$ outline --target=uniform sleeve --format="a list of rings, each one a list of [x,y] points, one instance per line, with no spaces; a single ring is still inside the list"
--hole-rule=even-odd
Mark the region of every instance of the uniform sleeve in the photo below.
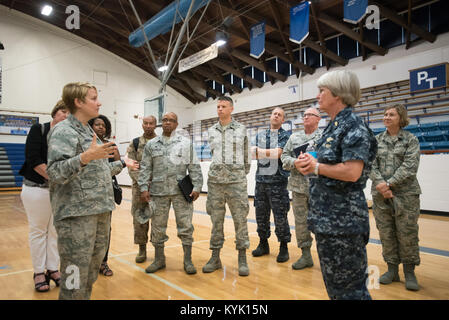
[[[245,135],[244,140],[244,158],[245,172],[247,175],[250,171],[251,165],[251,163],[250,147],[249,144],[248,137],[249,136]]]
[[[280,139],[278,141],[278,146],[276,147],[283,149],[284,149],[285,146],[289,139],[290,135],[287,133],[283,135],[282,135]]]
[[[343,137],[341,145],[342,154],[342,158],[341,162],[343,163],[347,161],[354,160],[362,160],[365,164],[369,162],[370,150],[371,150],[370,145],[369,132],[359,127],[353,127],[348,130],[346,135]]]
[[[284,170],[288,170],[289,171],[295,168],[294,163],[296,159],[296,158],[292,156],[293,154],[293,149],[292,134],[288,139],[288,140],[283,149],[283,151],[281,155],[281,159],[283,166],[282,166]]]
[[[194,185],[193,191],[197,192],[201,192],[203,184],[203,177],[200,163],[198,160],[196,152],[194,148],[194,146],[191,142],[190,147],[190,152],[191,156],[190,158],[190,162],[188,165],[188,171],[192,181],[193,187]]]
[[[109,162],[108,163],[108,164],[110,168],[111,172],[111,176],[114,176],[118,174],[123,170],[123,166],[121,160],[117,160],[119,161]]]
[[[373,162],[371,171],[369,175],[369,177],[372,181],[372,184],[375,186],[383,181],[385,181],[384,180],[380,172],[378,164],[378,154]],[[379,135],[376,138],[378,142],[379,143],[378,139]]]
[[[48,140],[48,163],[47,172],[49,176],[49,180],[53,183],[62,184],[68,181],[73,176],[79,173],[82,169],[80,159],[80,153],[83,151],[78,149],[79,140],[76,132],[71,132],[67,130],[63,131],[66,128],[59,127],[55,127]]]
[[[388,179],[388,182],[394,186],[401,183],[408,178],[416,175],[418,170],[420,158],[420,151],[419,142],[416,136],[410,136],[408,146],[402,163],[398,169],[397,168],[395,172],[392,177]]]
[[[127,149],[128,158],[133,160],[137,160],[137,153],[134,147],[134,145],[132,141],[131,141]],[[128,172],[133,182],[133,183],[137,183],[138,178],[140,170],[132,170],[129,168],[128,167]]]
[[[39,165],[45,163],[44,159],[42,159],[41,152],[42,145],[44,141],[42,136],[40,124],[34,124],[30,129],[29,133],[26,139],[25,157],[27,162],[27,166],[30,168],[34,168]]]
[[[138,178],[137,180],[139,188],[141,192],[150,190],[149,189],[149,181],[151,177],[153,168],[151,151],[150,148],[150,143],[147,143],[144,148],[143,153],[142,161],[140,163],[140,168]]]

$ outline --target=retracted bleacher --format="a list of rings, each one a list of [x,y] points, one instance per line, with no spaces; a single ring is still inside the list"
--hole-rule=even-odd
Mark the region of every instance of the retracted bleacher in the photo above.
[[[25,160],[25,144],[5,143],[0,143],[0,191],[15,190],[19,190],[22,185],[23,177],[19,175],[20,168],[21,168]]]

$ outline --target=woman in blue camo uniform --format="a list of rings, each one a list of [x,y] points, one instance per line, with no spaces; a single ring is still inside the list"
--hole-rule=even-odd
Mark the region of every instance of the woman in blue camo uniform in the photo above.
[[[378,143],[378,152],[369,177],[372,181],[373,211],[380,237],[384,259],[388,265],[388,271],[381,276],[379,280],[380,284],[389,284],[395,281],[400,281],[398,270],[399,263],[403,263],[406,289],[414,291],[420,290],[414,271],[415,266],[420,264],[418,229],[418,219],[420,212],[420,196],[421,190],[416,175],[418,170],[420,157],[420,148],[418,138],[411,133],[402,129],[407,126],[409,122],[406,109],[402,103],[386,107],[383,122],[387,130],[376,136]]]
[[[308,226],[315,236],[322,273],[327,292],[331,299],[371,299],[366,283],[367,259],[366,246],[369,239],[369,217],[367,203],[363,191],[377,151],[377,142],[372,132],[359,116],[353,113],[353,107],[360,99],[360,85],[357,77],[353,72],[340,70],[327,73],[320,77],[317,84],[319,89],[318,100],[320,111],[327,113],[330,118],[329,122],[316,146],[317,158],[307,154],[300,155],[300,172],[305,175],[310,173],[317,176],[310,180],[310,196]]]

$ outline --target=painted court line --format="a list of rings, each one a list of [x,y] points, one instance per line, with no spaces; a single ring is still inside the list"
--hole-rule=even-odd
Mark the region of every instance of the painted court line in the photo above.
[[[181,287],[166,280],[160,277],[155,274],[150,274],[146,273],[144,269],[134,264],[119,257],[112,257],[115,259],[121,262],[130,266],[135,269],[140,271],[146,275],[155,279],[176,290],[194,299],[195,300],[204,300],[204,298],[202,298],[186,290]]]
[[[446,257],[449,257],[449,251],[445,250],[438,249],[427,247],[425,247],[419,246],[420,252]],[[369,238],[369,243],[374,244],[381,245],[381,241],[378,239]],[[200,211],[198,210],[194,210],[195,213],[203,214],[204,215],[208,215],[207,212]],[[254,219],[247,219],[248,222],[252,223],[256,223],[258,222]],[[232,219],[232,216],[226,215],[225,217],[228,219]],[[292,230],[296,230],[294,226],[290,226],[291,231]],[[273,227],[276,226],[271,222],[270,224],[272,228]]]
[[[449,251],[445,250],[437,249],[428,247],[424,247],[420,246],[419,248],[421,252],[434,255],[446,257],[449,257]],[[369,243],[378,245],[382,245],[379,239],[370,238]],[[204,215],[208,215],[207,212],[202,211],[198,210],[194,210],[194,212],[200,214]],[[254,219],[247,219],[248,222],[252,223],[256,223],[258,222]],[[232,216],[226,215],[225,218],[230,219],[232,219]],[[294,226],[290,226],[291,231],[292,230],[296,230]],[[274,223],[270,223],[271,227],[275,227]],[[129,199],[123,199],[130,202],[132,201]]]

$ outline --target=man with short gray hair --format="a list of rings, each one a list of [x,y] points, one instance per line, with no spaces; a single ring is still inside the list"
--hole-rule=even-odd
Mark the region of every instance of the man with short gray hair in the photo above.
[[[287,189],[292,192],[292,204],[295,221],[295,228],[298,247],[302,249],[302,257],[292,264],[293,269],[298,270],[313,266],[313,262],[310,250],[313,241],[311,233],[308,229],[307,223],[309,194],[309,183],[308,178],[302,175],[297,168],[298,158],[293,150],[307,143],[313,144],[321,137],[322,131],[317,127],[321,118],[319,111],[314,108],[309,108],[305,110],[303,117],[304,130],[299,131],[292,134],[284,148],[281,156],[281,160],[283,164],[283,168],[290,171],[290,175]]]

